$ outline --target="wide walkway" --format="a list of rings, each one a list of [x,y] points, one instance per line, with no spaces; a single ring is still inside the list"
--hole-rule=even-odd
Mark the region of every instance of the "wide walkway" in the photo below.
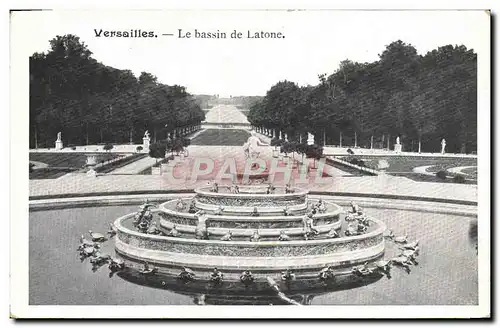
[[[478,185],[429,182],[417,182],[406,178],[387,175],[379,176],[345,177],[334,177],[326,183],[309,183],[296,185],[312,191],[319,191],[391,195],[425,197],[471,201],[477,201]],[[88,193],[140,191],[154,191],[192,189],[197,187],[206,186],[210,180],[200,180],[192,181],[188,179],[181,183],[173,183],[166,176],[142,175],[105,175],[94,178],[81,174],[69,176],[59,179],[29,180],[29,196]]]

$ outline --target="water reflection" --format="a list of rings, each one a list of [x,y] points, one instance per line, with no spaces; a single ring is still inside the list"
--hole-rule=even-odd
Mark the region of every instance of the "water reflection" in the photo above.
[[[137,285],[166,290],[179,294],[190,296],[194,304],[203,305],[276,305],[289,304],[280,298],[266,280],[256,280],[251,284],[247,284],[237,281],[224,281],[216,283],[205,280],[186,281],[170,275],[158,275],[146,276],[131,268],[127,268],[115,274],[120,278]],[[285,295],[294,301],[304,305],[310,304],[315,296],[362,287],[376,282],[385,276],[379,273],[375,273],[369,276],[361,277],[351,274],[338,276],[332,281],[324,282],[317,277],[309,279],[299,279],[287,282],[281,281],[276,283]]]

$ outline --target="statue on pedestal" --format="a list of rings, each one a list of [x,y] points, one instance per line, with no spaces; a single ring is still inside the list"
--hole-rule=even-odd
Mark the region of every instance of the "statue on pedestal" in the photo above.
[[[148,150],[150,146],[150,134],[148,130],[146,130],[144,134],[143,141],[143,149],[144,149]]]
[[[57,140],[55,142],[55,148],[56,150],[60,150],[63,149],[62,135],[61,132],[58,132],[57,136]]]
[[[310,145],[314,145],[314,135],[308,132],[307,144]]]
[[[441,154],[445,154],[446,140],[443,138],[441,142]]]
[[[401,153],[402,149],[402,146],[400,142],[400,137],[398,137],[400,136],[396,137],[396,142],[394,146],[394,149],[396,153]]]
[[[195,235],[196,239],[208,239],[208,235],[206,223],[207,218],[204,211],[201,210],[196,213],[195,217],[198,221],[197,225],[195,229]]]

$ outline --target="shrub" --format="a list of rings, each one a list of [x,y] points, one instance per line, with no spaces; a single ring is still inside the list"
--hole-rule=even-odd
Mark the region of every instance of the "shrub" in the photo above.
[[[446,171],[440,170],[442,171],[438,171],[436,174],[436,177],[444,180],[445,179],[447,178],[447,174]]]
[[[276,138],[271,140],[270,145],[276,147],[282,146],[282,145],[284,142],[284,140],[278,139]]]
[[[305,154],[307,149],[307,145],[303,143],[296,143],[295,146],[295,151],[299,154]]]
[[[142,146],[138,146],[137,148],[136,146],[136,151],[139,152],[143,150],[143,147]]]
[[[176,139],[174,139],[172,143],[171,151],[179,152],[182,151],[183,147],[183,143],[182,139],[178,138]]]
[[[466,181],[465,177],[462,175],[455,175],[453,178],[453,182],[458,183],[465,183]]]
[[[167,147],[166,143],[160,142],[156,142],[158,143],[151,144],[150,147],[149,152],[149,156],[153,158],[160,159],[165,158],[166,150],[167,152]]]
[[[292,151],[292,144],[289,142],[283,142],[281,146],[280,152],[283,153],[291,153]]]
[[[105,151],[109,151],[109,150],[113,149],[114,146],[112,144],[108,143],[106,144],[105,144],[103,148]]]
[[[347,148],[347,153],[348,153],[352,155],[354,154],[354,150],[353,152],[350,148],[348,150]]]
[[[312,144],[314,145],[307,145],[306,148],[306,157],[309,158],[320,159],[323,155],[323,147],[316,144]]]
[[[70,148],[73,150],[76,150],[76,146],[74,146]]]

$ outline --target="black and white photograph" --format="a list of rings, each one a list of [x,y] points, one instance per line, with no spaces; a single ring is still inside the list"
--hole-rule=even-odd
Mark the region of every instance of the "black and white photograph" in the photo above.
[[[11,317],[22,318],[490,318],[490,143],[490,10],[334,10],[330,9],[230,10],[151,10],[46,9],[10,11],[11,83],[11,254],[11,289]]]

